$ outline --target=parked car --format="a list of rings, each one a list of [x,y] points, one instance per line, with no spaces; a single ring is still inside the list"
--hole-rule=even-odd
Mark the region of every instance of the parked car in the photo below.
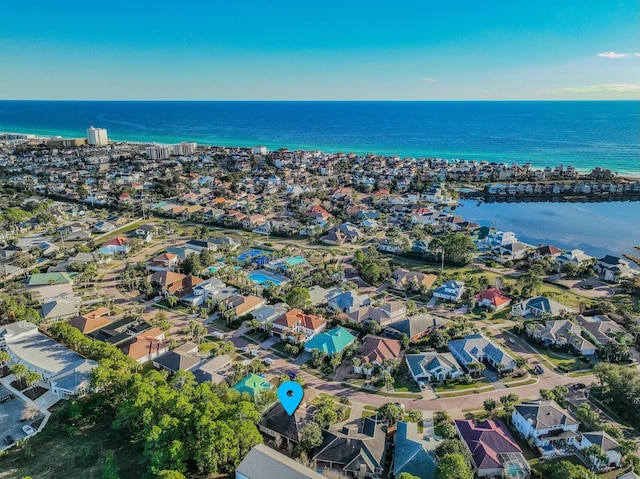
[[[296,373],[292,371],[288,371],[287,374],[291,380],[295,380],[297,378],[297,374]]]
[[[275,361],[271,358],[267,358],[269,357],[263,359],[263,361],[264,363],[270,366],[274,364]]]
[[[30,435],[35,434],[35,430],[29,425],[25,425],[21,427],[23,428],[21,429],[26,433],[24,434]]]
[[[4,440],[7,445],[11,445],[15,443],[15,441],[12,436],[8,435],[7,435]]]
[[[418,381],[418,384],[421,390],[425,390],[426,388],[426,384],[422,381]]]
[[[6,395],[1,398],[0,399],[0,403],[5,403],[14,398],[15,398],[14,394],[9,394],[7,395]]]
[[[515,340],[512,338],[508,338],[507,341],[508,342],[512,344],[515,344]]]
[[[577,383],[573,385],[573,388],[577,390],[585,389],[586,387],[587,386],[583,383]]]
[[[544,372],[544,370],[539,364],[534,367],[534,371],[538,374],[543,374]]]

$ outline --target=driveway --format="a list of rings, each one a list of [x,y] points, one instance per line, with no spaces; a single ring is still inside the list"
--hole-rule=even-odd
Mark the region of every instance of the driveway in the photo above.
[[[498,373],[489,367],[486,367],[482,372],[483,377],[489,380],[496,389],[506,389],[507,386],[502,382],[500,377]]]

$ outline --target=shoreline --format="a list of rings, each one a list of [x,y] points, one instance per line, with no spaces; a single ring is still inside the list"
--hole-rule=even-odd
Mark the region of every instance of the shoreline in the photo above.
[[[524,161],[498,160],[488,155],[481,157],[477,155],[444,155],[438,154],[415,156],[395,153],[373,153],[369,151],[346,148],[324,147],[320,145],[313,147],[291,144],[293,145],[285,146],[271,142],[254,142],[247,140],[222,140],[219,144],[214,144],[200,137],[151,135],[148,139],[133,134],[123,136],[117,134],[109,137],[111,143],[121,143],[137,145],[147,145],[151,144],[168,145],[184,142],[196,142],[198,147],[250,148],[260,145],[265,146],[271,151],[286,149],[290,151],[318,151],[328,154],[353,154],[361,156],[388,157],[398,156],[404,158],[436,158],[448,161],[477,161],[481,162],[513,164],[520,166],[529,163],[533,169],[543,169],[548,166],[554,167],[562,164],[537,163],[533,161]],[[8,134],[33,135],[37,139],[49,139],[55,136],[60,136],[64,138],[85,138],[84,132],[78,132],[71,130],[29,129],[29,131],[20,131],[16,129],[12,131],[6,130],[6,126],[0,124],[0,135]],[[626,170],[613,171],[617,179],[640,180],[640,167],[638,171]],[[596,167],[610,169],[606,166],[594,163],[591,167],[575,167],[575,171],[582,175],[587,175]]]

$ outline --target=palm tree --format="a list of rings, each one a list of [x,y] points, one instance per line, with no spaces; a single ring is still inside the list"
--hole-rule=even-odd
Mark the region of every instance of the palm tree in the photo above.
[[[4,350],[0,350],[0,369],[1,369],[9,362],[11,358],[9,354],[5,351]]]
[[[18,363],[11,367],[11,373],[15,376],[17,380],[19,380],[21,385],[23,384],[23,380],[25,376],[29,371],[27,367],[25,365]]]
[[[172,309],[178,304],[179,300],[179,298],[175,296],[172,295],[167,297],[167,302],[170,308]]]
[[[43,379],[42,375],[34,371],[29,371],[24,375],[24,379],[27,385],[27,389],[31,389],[37,382]]]

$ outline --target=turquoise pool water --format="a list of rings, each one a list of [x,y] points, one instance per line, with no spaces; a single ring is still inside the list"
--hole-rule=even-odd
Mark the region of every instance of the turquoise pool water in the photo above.
[[[248,274],[248,276],[253,282],[260,285],[266,282],[271,282],[277,285],[281,284],[281,281],[275,278],[266,275],[266,274],[258,272],[252,272]]]

